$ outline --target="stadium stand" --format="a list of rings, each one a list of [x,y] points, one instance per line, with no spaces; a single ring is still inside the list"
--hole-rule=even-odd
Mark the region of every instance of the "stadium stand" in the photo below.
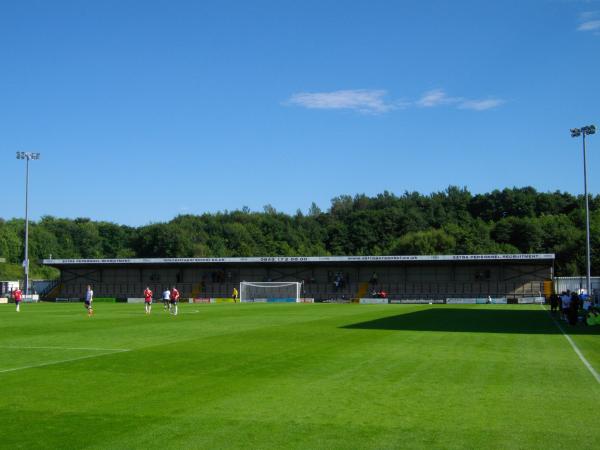
[[[534,297],[545,295],[545,286],[552,277],[554,254],[535,255],[453,255],[368,257],[236,258],[169,258],[102,260],[44,260],[43,264],[59,268],[62,276],[46,297],[82,297],[88,284],[93,284],[96,296],[125,298],[136,297],[148,286],[157,293],[175,284],[184,298],[225,298],[230,296],[234,287],[239,288],[240,281],[303,281],[302,296],[323,300],[340,299],[356,299],[370,296],[372,290],[386,290],[390,299],[432,299],[498,297],[507,298]],[[370,278],[375,269],[378,275],[376,283]]]

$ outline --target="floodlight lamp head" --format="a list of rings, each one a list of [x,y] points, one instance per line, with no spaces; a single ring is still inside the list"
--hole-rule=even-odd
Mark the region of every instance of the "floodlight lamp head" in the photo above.
[[[590,135],[595,134],[596,130],[596,127],[594,125],[590,125],[584,128],[586,128],[586,134]]]
[[[571,137],[577,137],[581,135],[581,130],[577,128],[575,128],[570,130],[571,134]]]

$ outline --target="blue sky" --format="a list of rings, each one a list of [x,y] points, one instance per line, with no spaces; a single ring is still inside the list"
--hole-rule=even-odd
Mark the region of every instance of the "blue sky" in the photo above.
[[[0,218],[22,217],[24,206],[24,162],[15,159],[15,151],[40,151],[42,159],[31,164],[30,216],[88,217],[132,225],[168,220],[179,214],[211,212],[247,207],[259,211],[267,203],[284,212],[306,211],[313,201],[325,210],[333,197],[342,194],[417,191],[428,193],[453,185],[466,186],[474,193],[515,186],[580,193],[583,187],[581,142],[570,137],[568,128],[600,122],[600,1],[549,0],[488,2],[474,1],[153,1],[24,1],[0,2],[0,150],[3,172]],[[589,138],[590,192],[600,194],[600,134]]]

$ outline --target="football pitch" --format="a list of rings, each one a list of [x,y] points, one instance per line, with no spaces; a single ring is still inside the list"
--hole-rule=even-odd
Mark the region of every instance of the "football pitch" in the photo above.
[[[12,305],[0,305],[0,448],[162,448],[337,448],[374,449],[397,448],[578,448],[600,448],[600,385],[542,306],[515,306],[276,304],[181,305],[179,317],[170,316],[157,304],[149,317],[144,314],[143,305],[97,304],[95,317],[88,319],[82,304],[25,304],[18,315]],[[564,327],[586,360],[598,371],[600,367],[600,334],[596,329]]]

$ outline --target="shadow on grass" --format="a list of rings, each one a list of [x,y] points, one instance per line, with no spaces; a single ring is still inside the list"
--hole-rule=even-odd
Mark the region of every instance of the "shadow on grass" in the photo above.
[[[404,314],[395,315],[344,326],[341,328],[350,329],[395,330],[453,332],[493,333],[548,334],[562,334],[547,312],[543,310],[522,310],[516,309],[504,310],[437,307],[425,309]],[[557,319],[567,334],[600,335],[600,326],[590,327],[581,324],[574,326],[570,326],[566,323]]]

